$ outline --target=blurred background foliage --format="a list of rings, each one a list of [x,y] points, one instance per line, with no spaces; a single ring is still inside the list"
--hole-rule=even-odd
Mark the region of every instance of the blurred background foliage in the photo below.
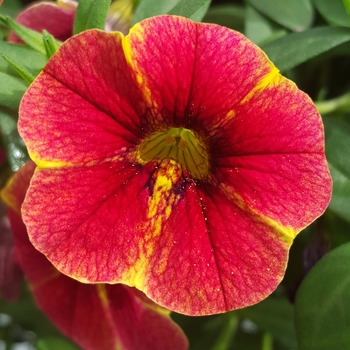
[[[225,314],[206,317],[189,317],[173,314],[173,319],[182,327],[189,339],[191,350],[297,350],[346,350],[350,348],[350,131],[350,0],[225,0],[220,1],[140,0],[133,17],[133,23],[150,16],[165,13],[181,14],[194,19],[220,24],[241,32],[264,50],[284,75],[291,79],[314,100],[324,120],[326,140],[326,153],[333,179],[333,196],[329,207],[324,215],[297,236],[290,252],[290,258],[285,277],[278,289],[268,298],[257,305]],[[69,340],[65,339],[36,307],[27,286],[23,284],[20,300],[11,304],[0,297],[0,350],[11,349],[21,350],[30,349],[48,350],[77,349]],[[1,133],[0,146],[6,153],[7,161],[0,163],[0,186],[27,161],[28,156],[16,128],[18,106],[23,93],[28,86],[8,64],[3,57],[0,61],[0,125]],[[12,54],[34,77],[47,61],[43,55],[26,47],[18,47]],[[14,17],[30,1],[18,0],[5,0],[0,9],[0,14]],[[9,45],[5,41],[10,29],[6,24],[0,24],[0,53],[6,51]]]

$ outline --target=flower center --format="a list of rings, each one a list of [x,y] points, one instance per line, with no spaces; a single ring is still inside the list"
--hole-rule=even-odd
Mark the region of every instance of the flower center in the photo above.
[[[139,157],[145,162],[149,162],[156,159],[161,160],[171,158],[175,160],[181,164],[183,168],[190,172],[193,177],[199,179],[205,178],[208,174],[209,165],[208,154],[204,145],[193,133],[191,130],[184,128],[172,128],[165,132],[155,132],[149,135],[141,144],[139,148]]]

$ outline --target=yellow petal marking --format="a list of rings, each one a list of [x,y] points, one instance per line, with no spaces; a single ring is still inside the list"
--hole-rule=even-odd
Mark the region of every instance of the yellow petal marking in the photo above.
[[[107,293],[105,286],[106,285],[100,284],[95,284],[98,296],[100,300],[108,322],[109,322],[112,328],[114,328],[114,324],[113,317],[111,314],[111,310]],[[119,334],[115,334],[115,346],[114,350],[124,350],[124,347],[121,346],[119,338]]]
[[[38,167],[39,168],[43,169],[62,168],[71,166],[74,165],[68,162],[57,160],[47,160],[41,159],[38,153],[39,152],[29,152],[29,155],[31,159],[35,162]]]
[[[271,69],[270,69],[269,73],[264,76],[249,93],[245,96],[241,102],[241,104],[245,104],[247,102],[258,92],[262,91],[268,86],[277,86],[280,82],[282,78],[283,77],[279,74],[279,70],[269,61]]]
[[[152,108],[157,108],[157,104],[152,100],[151,96],[151,92],[146,81],[144,77],[141,73],[133,56],[138,54],[133,49],[131,41],[140,43],[144,40],[143,37],[143,28],[141,24],[137,23],[130,29],[129,34],[122,39],[122,45],[125,57],[127,62],[130,67],[143,94],[146,103],[148,107]],[[144,54],[143,50],[140,54]]]
[[[292,244],[293,240],[296,236],[301,230],[301,229],[296,230],[290,226],[284,226],[277,222],[277,221],[270,218],[264,215],[260,212],[247,203],[241,196],[234,192],[228,187],[221,182],[220,187],[228,198],[233,201],[234,201],[237,206],[241,209],[253,214],[255,220],[262,223],[266,224],[272,228],[281,235],[289,246]]]
[[[139,244],[139,257],[135,264],[127,271],[123,275],[122,282],[146,292],[147,286],[147,275],[150,268],[150,263],[155,251],[157,250],[157,259],[152,266],[152,274],[161,274],[165,271],[171,246],[159,246],[158,237],[162,234],[171,234],[171,232],[165,232],[164,224],[171,214],[173,208],[180,199],[180,195],[173,191],[174,184],[178,182],[182,175],[182,170],[180,165],[175,161],[171,159],[167,159],[160,164],[158,170],[154,176],[155,183],[154,183],[151,195],[148,202],[148,208],[147,221],[141,225],[139,229],[145,235]]]
[[[20,215],[21,215],[20,210],[20,206],[16,197],[13,193],[13,189],[16,184],[15,179],[14,180],[15,175],[13,175],[7,182],[5,186],[0,192],[0,197],[6,205]]]

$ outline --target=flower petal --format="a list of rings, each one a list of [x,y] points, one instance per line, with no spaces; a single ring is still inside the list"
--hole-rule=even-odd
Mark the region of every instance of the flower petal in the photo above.
[[[184,350],[188,347],[187,340],[179,327],[170,320],[168,311],[155,304],[138,291],[123,285],[89,285],[80,283],[62,274],[52,266],[48,260],[31,245],[24,225],[18,212],[10,209],[10,217],[15,236],[15,243],[20,262],[39,306],[59,328],[64,333],[75,341],[83,348],[89,350],[106,350],[115,349],[132,350],[136,349],[145,350],[161,350],[165,349]],[[26,181],[27,187],[34,168],[32,162],[17,173],[13,181],[3,194],[4,198],[18,198],[16,203],[20,203],[24,196],[23,187],[17,183]]]
[[[163,306],[185,314],[200,315],[222,312],[256,303],[274,290],[283,276],[290,245],[297,232],[320,215],[329,201],[331,180],[324,156],[323,133],[320,117],[308,98],[280,75],[263,53],[240,34],[214,25],[197,24],[179,17],[163,16],[146,20],[135,26],[128,37],[91,30],[76,36],[63,45],[25,95],[20,109],[20,131],[38,167],[22,210],[32,243],[63,273],[84,282],[122,283],[136,287]],[[178,127],[189,129],[207,149],[203,158],[208,158],[208,175],[195,179],[173,159],[135,159],[136,149],[149,135]],[[57,108],[53,97],[55,91],[59,91]],[[79,107],[88,111],[81,119]],[[77,106],[69,109],[70,100]]]
[[[27,7],[17,16],[16,21],[26,27],[41,33],[43,30],[47,30],[51,34],[57,39],[63,41],[67,40],[68,38],[72,36],[73,25],[75,14],[75,9],[66,9],[59,6],[52,2],[37,2]],[[17,44],[23,43],[21,39],[12,31],[7,41]]]
[[[144,94],[149,107],[153,112],[150,122],[154,123],[156,117],[160,123],[175,126],[183,126],[202,133],[203,128],[209,129],[216,128],[223,124],[234,115],[236,106],[253,90],[262,89],[279,72],[260,49],[239,33],[217,25],[196,23],[180,17],[162,16],[148,19],[138,24],[131,29],[130,33],[123,41],[123,45],[127,59]]]
[[[204,315],[223,312],[251,305],[263,299],[275,289],[283,277],[288,257],[288,253],[292,239],[283,235],[242,204],[239,198],[230,198],[221,186],[201,185],[184,178],[179,178],[165,194],[164,186],[157,189],[157,180],[153,188],[154,198],[160,198],[158,203],[154,223],[152,219],[147,227],[147,251],[124,277],[135,283],[136,287],[144,290],[149,297],[178,312],[191,315]],[[158,173],[158,179],[165,175]],[[164,192],[158,197],[157,192]],[[172,171],[168,169],[170,178]],[[142,260],[147,259],[148,265]],[[144,272],[140,278],[142,268]]]
[[[324,153],[324,137],[322,121],[315,107],[308,96],[302,92],[290,81],[281,77],[275,82],[253,96],[243,104],[237,111],[237,116],[233,118],[229,126],[222,131],[222,136],[213,148],[213,171],[219,183],[224,183],[229,187],[229,191],[242,197],[246,204],[261,214],[267,220],[271,219],[290,229],[293,236],[323,213],[330,200],[331,194],[331,179]]]
[[[113,158],[119,158],[124,156],[123,151],[137,142],[141,135],[140,118],[144,112],[141,97],[130,75],[121,46],[122,35],[118,33],[109,34],[96,30],[90,30],[67,41],[45,67],[43,71],[34,82],[26,93],[20,108],[19,130],[25,141],[32,158],[41,167],[55,167],[87,164],[99,162]]]
[[[201,315],[222,312],[254,303],[272,292],[283,276],[291,239],[282,235],[253,212],[243,206],[237,198],[229,198],[223,186],[218,194],[219,187],[203,187],[184,177],[181,168],[173,161],[163,161],[156,172],[151,165],[139,171],[132,167],[119,170],[112,164],[87,168],[38,170],[31,183],[31,193],[22,209],[33,244],[62,272],[81,281],[124,283],[138,288],[162,305],[186,314]],[[54,209],[49,203],[56,203]]]
[[[135,227],[146,219],[143,208],[139,204],[138,196],[148,181],[148,175],[127,164],[119,162],[110,162],[87,167],[37,170],[31,184],[30,193],[22,207],[22,214],[27,226],[33,244],[40,251],[63,273],[84,282],[122,282],[120,277],[125,270],[136,261],[138,254],[138,241],[142,233],[135,231]],[[49,204],[55,202],[55,207]]]

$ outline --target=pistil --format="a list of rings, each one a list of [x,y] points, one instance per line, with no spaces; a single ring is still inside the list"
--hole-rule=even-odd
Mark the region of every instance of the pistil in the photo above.
[[[165,132],[155,132],[151,134],[143,141],[139,147],[139,156],[143,162],[148,162],[155,160],[162,160],[168,158],[173,159],[181,164],[183,168],[190,172],[191,176],[197,179],[203,179],[208,175],[209,165],[208,154],[205,146],[201,140],[190,130],[185,128],[172,128]]]

